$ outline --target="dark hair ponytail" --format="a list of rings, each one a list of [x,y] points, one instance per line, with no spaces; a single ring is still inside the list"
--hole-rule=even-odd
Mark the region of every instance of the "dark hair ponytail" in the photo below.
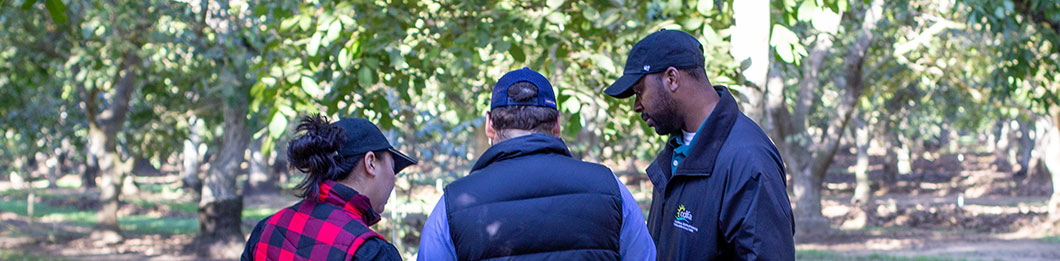
[[[359,161],[361,157],[352,157],[348,158],[340,155],[339,151],[343,143],[344,129],[330,124],[326,116],[316,115],[303,117],[296,130],[303,133],[290,142],[287,153],[290,164],[301,172],[306,173],[305,178],[297,185],[297,189],[301,191],[301,198],[309,198],[317,194],[320,183],[327,180],[342,180],[346,179]]]

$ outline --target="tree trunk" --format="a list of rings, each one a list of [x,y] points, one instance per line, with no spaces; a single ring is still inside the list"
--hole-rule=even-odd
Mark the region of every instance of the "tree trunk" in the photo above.
[[[282,191],[282,184],[287,184],[289,177],[289,165],[287,157],[287,149],[286,142],[281,144],[278,141],[274,146],[271,163],[271,169],[269,173],[271,179],[275,180],[277,183],[277,189]]]
[[[803,75],[800,81],[797,102],[794,111],[790,113],[783,97],[783,90],[774,90],[771,86],[767,94],[768,104],[771,108],[771,116],[779,142],[778,147],[786,164],[786,169],[792,176],[792,191],[795,197],[794,217],[796,221],[796,236],[800,238],[817,236],[829,232],[828,220],[822,215],[820,202],[821,196],[821,181],[811,173],[810,165],[813,158],[807,144],[808,136],[806,129],[805,115],[798,115],[810,111],[801,107],[813,105],[804,101],[813,99],[812,92],[818,85],[818,76],[828,51],[832,45],[832,39],[830,35],[822,33],[817,35],[814,46],[809,54],[803,61]],[[771,85],[783,85],[782,81],[772,81]]]
[[[897,170],[899,176],[908,175],[912,173],[912,147],[914,146],[913,141],[907,138],[902,133],[898,133],[896,139],[900,145],[897,148]]]
[[[1024,178],[1031,172],[1031,158],[1034,147],[1035,139],[1031,139],[1031,134],[1035,131],[1034,120],[1032,116],[1031,120],[1019,120],[1018,123],[1020,128],[1020,132],[1017,162],[1020,168],[1015,174],[1016,177],[1020,178]]]
[[[94,142],[98,142],[92,135],[92,124],[90,124],[89,137],[85,153],[85,168],[81,175],[82,189],[85,190],[97,187],[96,179],[99,175],[100,169],[98,162],[102,147],[94,148]],[[92,92],[85,90],[82,82],[75,83],[82,100],[85,102],[86,114],[90,122],[95,122],[95,100],[98,93],[95,88]],[[79,74],[81,67],[75,64],[71,69],[73,75]]]
[[[96,188],[97,186],[96,179],[99,175],[100,169],[98,163],[98,158],[96,154],[86,153],[85,169],[82,173],[81,178],[82,188],[87,189]]]
[[[872,186],[868,171],[869,161],[868,151],[870,142],[870,137],[868,128],[865,123],[861,118],[854,118],[855,128],[852,128],[853,132],[854,140],[857,152],[856,157],[855,174],[856,184],[854,194],[851,201],[854,206],[855,216],[852,222],[843,225],[850,228],[859,229],[868,226],[872,219],[875,215],[874,210],[875,209],[872,191]]]
[[[261,150],[264,137],[263,135],[262,138],[257,138],[249,148],[250,157],[249,160],[249,172],[247,181],[244,187],[244,195],[269,193],[273,193],[277,191],[276,180],[269,174],[270,170],[266,159]]]
[[[200,224],[198,238],[200,255],[212,257],[234,257],[239,256],[244,239],[241,231],[242,211],[242,196],[237,193],[236,182],[250,139],[250,134],[246,124],[246,120],[248,109],[248,94],[242,85],[243,81],[235,79],[243,74],[234,74],[222,68],[222,83],[231,86],[237,90],[232,96],[227,98],[223,106],[224,124],[224,131],[221,149],[216,160],[211,163],[211,167],[204,181],[198,214]]]
[[[850,46],[843,60],[843,69],[845,73],[837,85],[842,89],[843,95],[836,109],[838,113],[825,127],[817,142],[810,145],[808,131],[806,127],[810,108],[820,103],[810,97],[820,82],[819,73],[827,51],[831,46],[830,37],[823,33],[818,35],[817,43],[805,62],[804,72],[801,80],[797,103],[791,117],[785,118],[795,121],[784,125],[794,126],[793,131],[785,135],[786,158],[790,170],[794,173],[794,191],[797,198],[795,211],[797,238],[813,238],[830,232],[830,226],[821,211],[821,197],[824,177],[830,165],[864,88],[863,77],[863,67],[865,55],[874,38],[873,29],[881,17],[883,0],[874,0],[869,8],[856,16],[862,18],[861,26],[854,41]]]
[[[182,156],[182,169],[181,176],[182,188],[185,195],[190,195],[196,203],[201,199],[202,182],[199,176],[199,171],[203,154],[199,150],[201,143],[201,134],[203,130],[202,121],[192,116],[189,122],[189,136],[184,142]]]
[[[1047,145],[1043,147],[1042,161],[1044,162],[1045,166],[1052,178],[1052,187],[1053,189],[1049,203],[1048,209],[1049,213],[1049,219],[1055,223],[1060,223],[1060,110],[1059,106],[1053,106],[1052,119],[1053,128],[1044,133],[1049,137],[1041,140],[1048,140]]]
[[[760,123],[764,122],[767,116],[763,112],[764,107],[762,102],[765,98],[767,75],[770,65],[769,39],[770,31],[770,1],[764,0],[733,1],[733,16],[735,29],[731,38],[732,47],[729,51],[737,62],[749,62],[750,64],[742,73],[745,79],[754,86],[751,86],[762,93],[744,93],[750,107],[743,110],[748,117]],[[745,90],[752,90],[751,87]]]
[[[881,193],[886,194],[892,192],[897,189],[898,175],[899,171],[898,170],[899,161],[898,156],[898,147],[900,147],[897,137],[894,137],[895,130],[891,130],[892,135],[885,135],[883,144],[886,150],[884,158],[884,164],[879,184]]]
[[[44,176],[48,181],[48,188],[57,188],[57,181],[59,178],[59,162],[58,160],[59,150],[57,149],[52,152],[57,152],[49,157],[49,156],[43,153],[37,153],[42,158],[37,161],[43,164],[42,168],[38,168],[44,172]]]
[[[136,85],[136,75],[142,59],[136,54],[136,50],[130,50],[125,56],[116,82],[113,97],[108,106],[96,116],[92,111],[96,107],[94,95],[86,101],[86,107],[91,108],[89,112],[89,148],[90,154],[96,154],[102,177],[102,183],[100,197],[102,207],[98,215],[98,223],[93,238],[108,243],[114,243],[122,240],[118,223],[117,213],[120,203],[120,198],[125,172],[131,169],[120,157],[117,145],[117,135],[125,120],[126,114],[129,108],[129,102]]]

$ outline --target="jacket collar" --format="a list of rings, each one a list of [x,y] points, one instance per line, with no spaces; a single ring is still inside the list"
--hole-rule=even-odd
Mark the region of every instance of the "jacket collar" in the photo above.
[[[571,155],[564,142],[559,138],[551,135],[539,133],[535,133],[514,138],[495,144],[486,151],[476,162],[471,170],[472,172],[486,167],[492,163],[512,158],[529,155],[546,153],[551,154],[558,154],[570,157]]]
[[[319,192],[316,198],[318,201],[337,206],[342,208],[364,222],[366,226],[371,226],[380,221],[380,216],[372,208],[368,197],[347,186],[331,180],[327,180],[319,183]]]
[[[657,186],[668,181],[670,176],[711,176],[718,153],[725,142],[734,124],[741,113],[733,97],[725,86],[713,86],[719,93],[720,98],[712,113],[697,134],[687,157],[678,167],[675,174],[671,175],[670,163],[675,145],[667,142],[666,147],[661,151],[648,171],[648,176]]]

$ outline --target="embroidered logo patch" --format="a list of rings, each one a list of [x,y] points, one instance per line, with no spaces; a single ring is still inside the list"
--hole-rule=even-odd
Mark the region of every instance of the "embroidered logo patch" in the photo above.
[[[677,210],[673,224],[675,227],[694,233],[698,231],[697,227],[690,225],[693,218],[691,211],[687,210],[682,203]]]

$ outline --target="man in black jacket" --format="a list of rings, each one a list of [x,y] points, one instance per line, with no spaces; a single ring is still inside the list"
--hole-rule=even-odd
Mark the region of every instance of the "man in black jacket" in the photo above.
[[[545,77],[527,68],[506,73],[495,85],[486,124],[486,133],[493,144],[475,163],[469,175],[447,186],[443,196],[429,216],[423,231],[418,256],[418,260],[470,260],[493,259],[558,260],[655,260],[655,250],[644,223],[642,213],[628,190],[607,167],[574,159],[559,136],[558,112],[553,88]]]
[[[683,31],[661,30],[646,37],[634,45],[627,59],[623,76],[606,89],[604,93],[617,98],[635,96],[634,109],[658,134],[671,136],[666,145],[646,171],[654,185],[653,200],[649,211],[648,226],[658,251],[658,260],[794,260],[794,221],[787,193],[783,162],[773,143],[755,123],[740,112],[734,98],[724,86],[712,86],[705,73],[702,47],[698,40]]]

